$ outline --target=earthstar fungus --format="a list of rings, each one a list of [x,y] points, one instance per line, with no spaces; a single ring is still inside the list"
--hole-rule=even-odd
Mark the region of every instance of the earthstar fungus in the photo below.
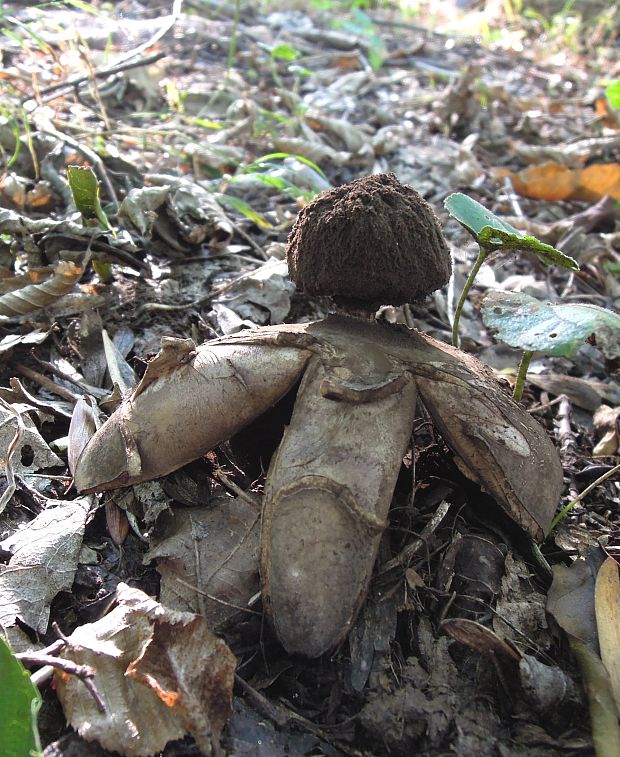
[[[196,348],[189,340],[166,340],[134,392],[91,439],[80,456],[73,475],[79,491],[98,491],[132,484],[169,473],[221,444],[280,400],[300,379],[293,414],[266,475],[261,527],[260,570],[264,610],[286,650],[316,657],[344,640],[366,596],[401,463],[412,433],[418,398],[423,402],[463,471],[487,490],[520,527],[539,540],[548,528],[560,496],[563,472],[555,449],[542,427],[502,391],[490,371],[473,357],[417,331],[341,314],[308,324],[268,326],[217,339]],[[292,278],[307,294],[332,296],[341,306],[370,312],[379,304],[398,304],[420,298],[446,283],[450,273],[450,255],[431,207],[414,191],[390,174],[366,177],[322,194],[301,212],[290,236],[287,255]]]

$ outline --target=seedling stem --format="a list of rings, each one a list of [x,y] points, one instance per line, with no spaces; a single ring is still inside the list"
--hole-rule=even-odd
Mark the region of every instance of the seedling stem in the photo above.
[[[525,384],[527,373],[531,359],[533,355],[533,351],[524,351],[524,352],[519,365],[517,377],[513,392],[513,398],[517,403],[521,400]]]
[[[583,499],[595,488],[609,478],[620,472],[620,464],[607,471],[588,486],[575,498],[568,503],[555,517],[552,522],[549,530],[552,531],[563,519],[574,506]]]
[[[452,334],[452,343],[455,347],[459,347],[459,340],[458,329],[460,320],[460,316],[465,303],[476,276],[483,263],[493,248],[488,248],[481,244],[477,259],[466,281],[458,302],[455,312]]]

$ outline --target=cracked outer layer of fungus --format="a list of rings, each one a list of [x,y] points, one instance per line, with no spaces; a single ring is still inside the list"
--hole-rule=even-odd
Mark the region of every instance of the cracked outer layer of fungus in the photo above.
[[[563,473],[557,452],[543,428],[500,390],[491,371],[472,357],[421,333],[346,313],[312,323],[268,326],[221,338],[196,348],[190,340],[165,339],[161,353],[149,364],[140,384],[82,449],[71,454],[77,462],[73,471],[77,491],[100,491],[138,483],[172,472],[225,442],[297,388],[293,413],[267,472],[261,510],[259,558],[253,552],[245,524],[240,529],[236,553],[259,571],[264,613],[287,651],[316,657],[336,647],[346,638],[366,597],[402,462],[411,438],[419,402],[424,404],[463,472],[490,493],[515,523],[537,540],[548,530],[562,489]],[[392,174],[367,177],[323,194],[302,212],[292,233],[288,253],[292,276],[306,292],[332,296],[346,308],[368,310],[375,304],[398,304],[424,296],[447,282],[451,260],[431,208],[413,189],[400,184]],[[253,580],[241,588],[243,599],[231,604],[229,593],[217,598],[218,605],[245,606],[256,589]],[[234,571],[222,572],[221,584],[228,593]],[[186,568],[191,581],[199,584],[198,557],[195,568]],[[213,577],[225,566],[211,562],[204,570]],[[209,547],[206,537],[201,565],[207,566]]]
[[[310,295],[332,296],[339,304],[366,306],[371,308],[386,304],[397,305],[418,300],[447,283],[451,272],[450,254],[431,206],[411,187],[401,184],[393,173],[367,176],[323,193],[301,211],[289,237],[287,253],[290,275],[300,289]]]

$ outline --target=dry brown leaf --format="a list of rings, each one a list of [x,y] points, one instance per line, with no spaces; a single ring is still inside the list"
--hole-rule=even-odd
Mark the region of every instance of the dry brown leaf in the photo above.
[[[244,500],[227,496],[211,500],[208,507],[183,508],[176,511],[173,517],[160,517],[151,538],[151,547],[144,561],[155,560],[161,577],[161,601],[172,609],[199,612],[214,630],[247,607],[248,600],[260,590],[258,567],[259,535],[259,511]]]
[[[601,123],[607,128],[611,129],[620,130],[620,115],[618,111],[611,108],[609,101],[604,95],[596,99],[594,103],[596,115],[601,119]]]
[[[47,280],[42,283],[28,285],[18,290],[10,292],[0,297],[0,315],[11,317],[27,314],[43,308],[55,302],[63,296],[72,291],[82,275],[84,269],[70,261],[61,261],[55,266],[53,275]]]
[[[187,730],[192,734],[203,754],[220,753],[219,742],[222,731],[232,711],[232,695],[236,659],[224,641],[216,637],[208,628],[205,619],[198,615],[180,615],[169,620],[157,620],[154,625],[152,637],[139,658],[128,666],[126,675],[150,688],[170,709]]]
[[[523,196],[551,201],[568,200],[595,202],[608,195],[620,200],[620,163],[592,164],[582,169],[571,170],[566,166],[550,162],[534,165],[518,173],[502,168],[495,169],[494,173],[497,178],[509,177],[516,191]]]
[[[87,694],[81,681],[75,677],[57,676],[57,693],[69,723],[88,741],[96,740],[106,749],[131,757],[140,757],[160,752],[170,740],[181,738],[188,731],[193,733],[204,755],[220,754],[219,736],[232,707],[232,690],[236,661],[226,644],[210,632],[204,618],[190,613],[172,612],[139,590],[120,583],[117,589],[117,606],[99,621],[78,627],[70,637],[71,645],[63,652],[66,658],[95,669],[94,683],[105,705],[105,713],[99,710],[94,700]]]
[[[608,405],[601,405],[595,412],[593,420],[595,430],[599,440],[593,450],[593,456],[609,456],[614,455],[618,452],[620,440],[619,427],[620,429],[620,406],[616,407],[611,407]]]

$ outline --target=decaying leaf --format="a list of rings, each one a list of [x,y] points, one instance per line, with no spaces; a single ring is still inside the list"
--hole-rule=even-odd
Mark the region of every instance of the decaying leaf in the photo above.
[[[95,671],[94,682],[105,704],[105,712],[101,712],[92,698],[87,695],[79,678],[57,675],[57,692],[68,721],[87,741],[96,740],[105,748],[129,757],[139,757],[160,752],[168,741],[179,738],[190,732],[205,755],[220,754],[219,737],[232,708],[232,690],[236,660],[226,644],[211,633],[204,618],[190,613],[172,612],[139,590],[120,583],[117,589],[117,606],[99,621],[78,627],[69,638],[72,643],[64,655],[77,663],[91,666]]]
[[[5,629],[16,625],[18,619],[39,633],[46,633],[51,602],[60,591],[69,590],[73,582],[84,534],[85,525],[93,503],[93,497],[82,497],[71,501],[60,501],[48,500],[48,507],[24,527],[0,543],[0,549],[12,554],[7,566],[0,567],[0,628]]]
[[[131,189],[121,203],[118,212],[119,222],[129,224],[138,230],[140,234],[148,238],[157,219],[157,211],[165,202],[170,190],[168,186],[160,187],[148,187],[144,187]]]
[[[608,456],[617,454],[620,444],[620,406],[615,407],[611,407],[607,405],[601,405],[596,411],[593,419],[594,427],[597,433],[599,440],[593,450],[593,456]]]
[[[71,420],[69,429],[68,454],[68,462],[70,473],[74,473],[77,461],[79,456],[90,439],[100,426],[98,411],[91,397],[80,397],[75,405]]]
[[[608,557],[600,568],[596,578],[595,591],[595,610],[601,658],[609,676],[611,687],[620,718],[620,588],[619,567],[617,561],[612,557]]]
[[[608,563],[598,589],[598,609],[596,605],[595,589],[602,564],[601,549],[590,552],[587,560],[577,560],[568,568],[562,565],[555,566],[553,583],[548,594],[547,609],[566,633],[580,666],[589,703],[593,738],[597,755],[610,755],[620,753],[620,726],[618,722],[618,708],[609,671],[599,655],[600,631],[597,627],[598,613],[604,618],[603,635],[606,651],[617,657],[617,647],[614,643],[618,630],[607,624],[617,622],[617,582],[617,567]]]
[[[8,479],[17,473],[22,475],[62,464],[61,460],[55,454],[44,440],[30,416],[30,412],[44,418],[48,417],[31,404],[18,402],[10,405],[0,398],[0,469]],[[4,509],[12,492],[8,488],[0,499],[0,513]],[[17,389],[23,389],[20,385],[16,382]]]
[[[242,614],[249,601],[259,590],[259,548],[260,512],[241,498],[222,497],[211,501],[209,507],[195,507],[179,509],[170,517],[160,518],[151,537],[151,546],[144,561],[155,560],[161,577],[160,600],[170,609],[198,612],[205,616],[210,627],[215,630],[229,619]]]

